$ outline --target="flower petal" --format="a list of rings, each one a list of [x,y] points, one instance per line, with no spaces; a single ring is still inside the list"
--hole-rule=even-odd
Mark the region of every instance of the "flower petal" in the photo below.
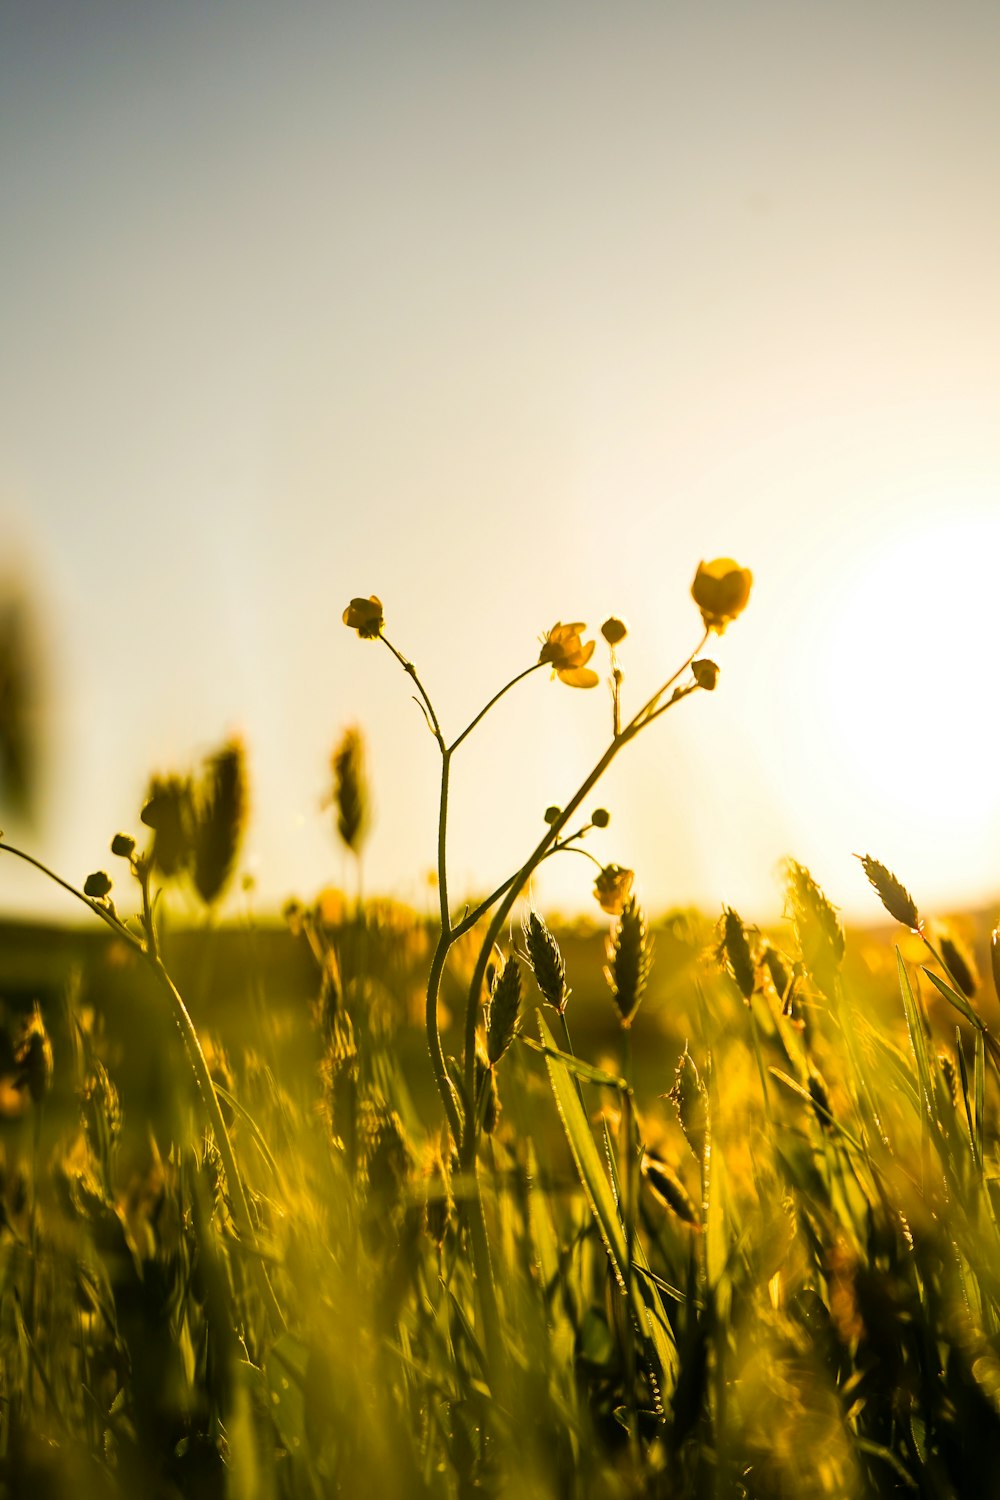
[[[597,685],[600,679],[597,673],[588,667],[582,666],[557,669],[559,680],[572,687],[585,688],[591,688]]]

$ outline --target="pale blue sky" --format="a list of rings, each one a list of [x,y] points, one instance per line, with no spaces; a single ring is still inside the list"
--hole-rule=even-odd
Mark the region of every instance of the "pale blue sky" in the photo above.
[[[356,641],[339,622],[351,594],[381,594],[394,641],[415,657],[453,730],[537,651],[537,635],[556,620],[625,612],[634,629],[625,666],[638,698],[693,645],[698,620],[686,592],[699,558],[732,553],[758,576],[751,608],[723,642],[721,689],[652,731],[604,794],[615,820],[594,851],[636,866],[648,902],[738,903],[749,919],[776,909],[775,862],[786,852],[806,861],[849,911],[871,909],[852,851],[872,850],[936,903],[1000,896],[1000,789],[989,747],[998,717],[986,685],[998,651],[993,578],[1000,519],[1000,9],[983,3],[269,6],[31,1],[0,10],[0,172],[5,222],[0,311],[0,540],[13,570],[30,572],[46,614],[53,716],[46,816],[30,843],[68,875],[83,878],[119,826],[132,827],[148,770],[184,764],[239,727],[250,744],[255,814],[247,852],[268,902],[345,874],[321,802],[331,742],[355,720],[369,737],[378,806],[366,883],[416,898],[433,852],[433,749],[388,653]],[[453,827],[456,881],[492,886],[535,840],[540,813],[603,748],[607,702],[537,678],[485,730],[459,771]],[[585,862],[566,859],[539,894],[567,908],[588,901]],[[49,898],[22,873],[0,868],[0,897],[21,909]],[[922,642],[915,664],[893,634]]]

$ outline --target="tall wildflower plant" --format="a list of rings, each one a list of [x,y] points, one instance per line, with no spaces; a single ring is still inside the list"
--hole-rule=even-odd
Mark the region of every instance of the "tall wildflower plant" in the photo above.
[[[628,632],[623,620],[612,616],[600,631],[610,652],[609,681],[612,710],[611,738],[586,777],[561,806],[547,809],[545,831],[520,865],[489,896],[457,917],[451,909],[448,863],[448,819],[452,769],[457,753],[490,711],[514,687],[545,667],[558,682],[583,691],[597,686],[601,677],[591,664],[596,648],[582,621],[558,622],[543,635],[537,657],[502,686],[454,738],[445,734],[431,698],[414,665],[387,635],[382,600],[376,595],[351,599],[342,621],[363,640],[383,645],[408,675],[441,759],[437,847],[439,931],[427,979],[425,1006],[427,1044],[442,1107],[469,1191],[468,1220],[487,1346],[497,1368],[503,1364],[502,1338],[478,1177],[479,1144],[485,1115],[483,1093],[493,1069],[482,1070],[479,1034],[487,974],[514,907],[542,862],[579,842],[593,826],[605,826],[608,817],[602,808],[577,827],[574,820],[614,760],[636,737],[691,694],[716,688],[718,666],[701,655],[712,633],[720,636],[747,606],[753,575],[730,558],[700,563],[690,591],[704,624],[699,641],[674,672],[629,716],[623,705],[620,651]],[[484,928],[465,1001],[463,1058],[459,1068],[449,1068],[443,1048],[438,1016],[440,988],[450,950],[482,923]],[[632,872],[614,865],[600,868],[593,892],[605,911],[622,918],[628,953],[644,919],[631,894]],[[547,969],[538,933],[530,929],[529,957],[536,974],[540,965],[557,1009],[564,1006],[559,984]],[[630,978],[629,1017],[637,1006],[644,974],[639,968]]]

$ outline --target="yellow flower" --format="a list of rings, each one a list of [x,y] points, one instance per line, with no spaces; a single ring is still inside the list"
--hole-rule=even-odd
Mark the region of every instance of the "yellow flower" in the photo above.
[[[612,864],[603,868],[594,883],[594,896],[604,911],[611,915],[620,915],[629,896],[634,879],[634,870]]]
[[[753,578],[752,573],[729,558],[719,558],[707,563],[700,562],[691,591],[692,596],[701,611],[706,627],[721,634],[729,623],[743,611],[749,599]]]
[[[574,687],[591,688],[599,682],[598,674],[586,666],[595,648],[594,640],[583,644],[580,633],[587,627],[581,621],[567,624],[557,623],[545,636],[538,662],[551,664],[555,673],[562,682]]]
[[[356,630],[362,639],[376,639],[380,635],[383,624],[382,604],[376,595],[366,599],[358,597],[352,599],[342,615],[343,623],[349,627]]]

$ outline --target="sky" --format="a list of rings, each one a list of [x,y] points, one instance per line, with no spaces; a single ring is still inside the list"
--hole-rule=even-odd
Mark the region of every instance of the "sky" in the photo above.
[[[243,858],[263,909],[355,878],[325,809],[331,748],[349,723],[365,735],[376,817],[364,861],[364,887],[428,905],[436,826],[437,752],[390,653],[344,629],[340,615],[352,595],[379,595],[390,639],[416,664],[452,738],[504,681],[531,663],[553,622],[625,616],[625,705],[642,701],[694,648],[701,624],[688,590],[700,559],[730,555],[755,573],[750,607],[718,643],[719,690],[687,700],[625,751],[595,799],[613,818],[590,845],[598,859],[633,866],[647,906],[734,904],[749,922],[780,912],[782,858],[802,860],[849,917],[879,915],[854,854],[872,853],[898,872],[927,910],[1000,901],[996,573],[1000,535],[1000,8],[986,3],[735,3],[274,5],[10,0],[0,9],[0,183],[5,211],[0,310],[0,585],[27,593],[39,623],[38,688],[46,707],[41,815],[30,828],[0,807],[1,826],[73,881],[105,863],[112,833],[133,830],[149,772],[186,768],[235,731],[247,742],[254,807]],[[514,868],[608,743],[607,691],[577,692],[539,671],[501,703],[455,758],[450,854],[453,891],[491,889]],[[560,911],[592,910],[590,865],[565,856],[540,874],[533,896]],[[70,916],[63,897],[22,867],[0,866],[1,909]]]

